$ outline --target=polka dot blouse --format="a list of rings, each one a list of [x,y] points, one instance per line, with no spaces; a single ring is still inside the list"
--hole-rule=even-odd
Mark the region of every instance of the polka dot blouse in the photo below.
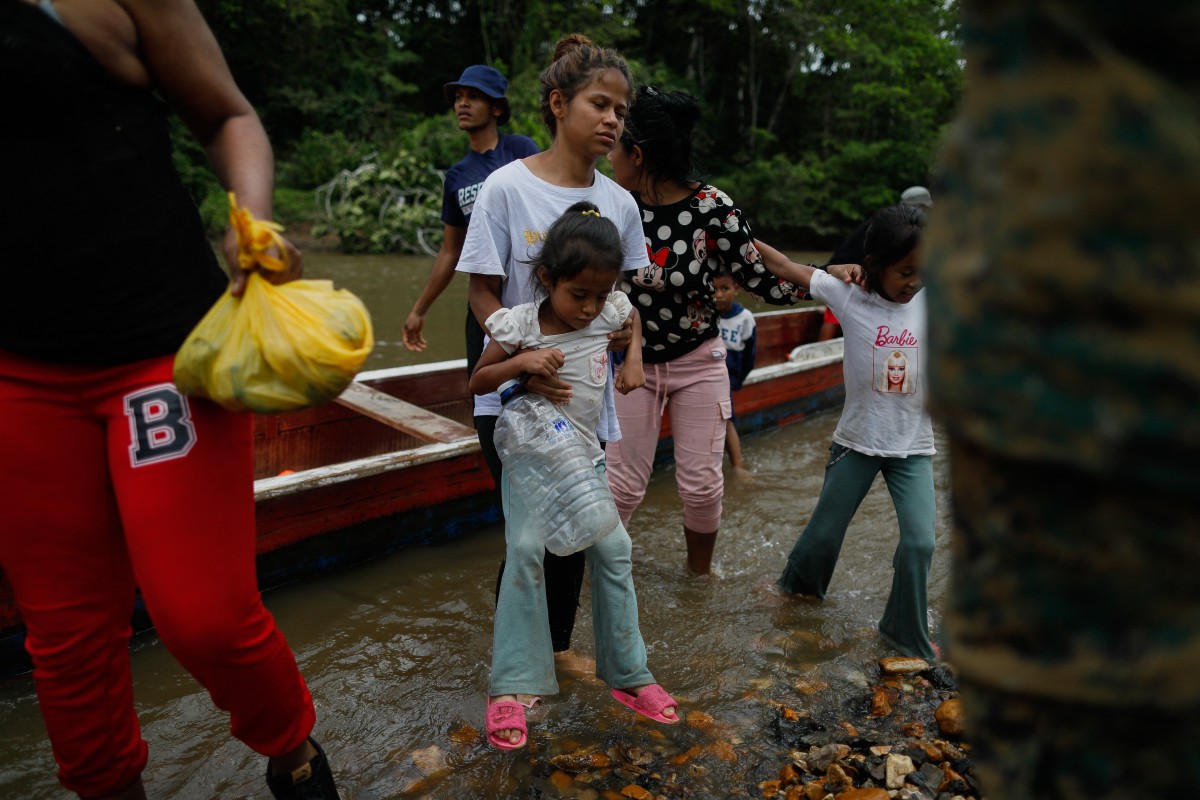
[[[644,343],[643,360],[647,363],[662,363],[687,354],[706,341],[719,335],[712,280],[721,264],[726,265],[747,291],[774,305],[787,305],[797,300],[797,287],[774,276],[764,267],[748,225],[727,194],[706,183],[691,196],[671,205],[649,206],[638,201],[649,258],[648,266],[624,274],[621,285],[641,317]]]

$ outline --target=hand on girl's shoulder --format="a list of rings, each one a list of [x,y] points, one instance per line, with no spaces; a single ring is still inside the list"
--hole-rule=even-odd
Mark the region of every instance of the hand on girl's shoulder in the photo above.
[[[846,284],[854,284],[864,288],[866,287],[866,279],[865,272],[861,266],[857,264],[839,264],[835,265],[828,265],[825,269],[828,274]]]

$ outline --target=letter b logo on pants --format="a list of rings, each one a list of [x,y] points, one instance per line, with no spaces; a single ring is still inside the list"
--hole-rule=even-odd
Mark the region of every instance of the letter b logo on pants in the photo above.
[[[195,443],[196,436],[187,401],[172,385],[165,384],[125,396],[125,407],[130,426],[131,437],[130,454],[131,464],[135,467],[185,456]]]

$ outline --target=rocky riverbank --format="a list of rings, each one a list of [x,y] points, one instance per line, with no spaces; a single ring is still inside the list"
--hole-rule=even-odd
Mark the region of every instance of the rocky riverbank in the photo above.
[[[867,686],[837,707],[825,707],[820,702],[802,711],[781,703],[771,727],[776,739],[790,748],[790,762],[781,766],[778,778],[758,784],[763,797],[781,797],[785,800],[878,800],[968,800],[981,797],[974,782],[969,743],[963,740],[963,713],[952,671],[945,665],[932,666],[919,658],[885,658],[862,674],[870,678]],[[829,686],[803,681],[796,687],[802,696],[816,697]]]
[[[529,746],[514,761],[504,786],[489,787],[501,797],[571,798],[575,800],[674,800],[678,798],[775,798],[779,800],[982,800],[973,775],[970,743],[962,738],[963,716],[952,669],[913,658],[884,658],[872,663],[830,665],[788,685],[773,683],[746,689],[744,718],[722,721],[682,703],[685,723],[671,727],[639,723],[635,732],[618,723],[600,746],[580,746],[560,736],[531,736]],[[446,764],[446,754],[425,752],[413,760],[424,761],[423,775],[406,786],[404,797],[434,797]],[[466,725],[451,736],[464,749],[479,747],[483,733]],[[748,743],[746,725],[767,725],[771,746]]]

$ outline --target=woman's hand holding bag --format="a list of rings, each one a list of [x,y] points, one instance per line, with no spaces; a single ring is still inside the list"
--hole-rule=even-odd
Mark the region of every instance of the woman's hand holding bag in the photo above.
[[[347,290],[336,290],[329,280],[295,280],[274,286],[259,271],[281,272],[288,268],[286,247],[277,224],[254,219],[246,209],[238,208],[231,192],[231,225],[237,235],[240,267],[249,271],[241,297],[234,297],[228,288],[185,340],[177,354],[174,367],[174,380],[183,394],[206,397],[231,410],[274,413],[318,405],[339,395],[352,381],[374,345],[370,316],[361,300]]]

